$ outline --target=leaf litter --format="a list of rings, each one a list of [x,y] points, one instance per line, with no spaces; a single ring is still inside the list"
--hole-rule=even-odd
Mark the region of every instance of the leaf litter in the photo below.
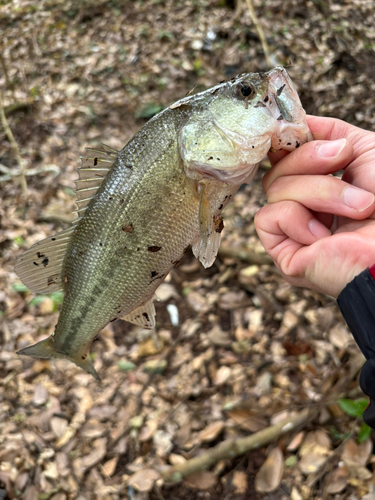
[[[45,1],[1,4],[1,84],[4,90],[5,112],[28,168],[36,168],[37,173],[28,177],[29,192],[25,200],[14,177],[1,184],[0,221],[0,498],[36,500],[100,499],[261,498],[294,499],[337,498],[373,498],[372,478],[375,459],[371,437],[358,444],[361,421],[342,411],[336,400],[361,398],[356,376],[363,359],[331,298],[285,284],[255,236],[253,216],[266,201],[259,182],[268,165],[265,161],[253,185],[244,187],[225,211],[222,249],[214,266],[204,271],[189,252],[159,290],[158,323],[151,335],[120,320],[107,327],[93,347],[94,363],[104,376],[101,385],[60,359],[53,362],[18,358],[15,351],[52,333],[61,299],[58,295],[34,297],[19,281],[13,268],[16,255],[37,241],[67,227],[73,219],[76,160],[84,147],[103,142],[120,149],[148,117],[185,94],[197,84],[196,92],[243,71],[266,70],[260,44],[243,0],[237,2],[205,0],[119,2],[115,1]],[[371,0],[335,3],[272,0],[254,5],[275,56],[289,68],[308,113],[329,115],[375,130],[373,6]],[[177,485],[165,484],[161,476],[167,467],[188,462],[223,441],[262,431],[299,408],[314,407],[317,413],[304,428],[283,436],[277,442],[234,459],[228,457],[206,471],[195,472]],[[0,166],[17,170],[16,162],[4,133],[0,132]],[[339,378],[347,382],[331,399]]]

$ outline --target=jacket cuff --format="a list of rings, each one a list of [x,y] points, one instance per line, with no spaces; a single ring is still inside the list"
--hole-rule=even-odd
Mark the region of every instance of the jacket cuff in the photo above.
[[[337,300],[340,310],[354,337],[359,347],[367,360],[362,368],[359,380],[360,387],[364,393],[370,398],[370,402],[363,414],[363,419],[366,424],[375,429],[375,264],[353,279],[344,289],[339,296]]]
[[[375,266],[371,268],[367,269],[353,279],[343,290],[337,299],[337,302],[342,314],[358,345],[367,360],[375,355],[375,281],[370,270],[375,273]]]

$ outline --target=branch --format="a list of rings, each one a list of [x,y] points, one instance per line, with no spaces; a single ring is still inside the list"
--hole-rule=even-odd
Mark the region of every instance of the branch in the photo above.
[[[265,57],[269,70],[273,66],[271,60],[270,54],[270,50],[268,44],[262,27],[256,15],[253,0],[246,0],[251,20],[255,26],[258,36],[260,40]]]
[[[175,465],[161,472],[162,477],[168,482],[177,482],[195,472],[210,468],[222,459],[234,458],[243,454],[249,451],[257,449],[267,444],[308,421],[316,412],[307,408],[289,417],[278,423],[254,434],[242,438],[226,440],[198,456],[193,458],[182,464]]]
[[[238,248],[238,249],[229,246],[223,245],[219,247],[218,254],[221,257],[228,257],[249,262],[250,263],[258,265],[269,264],[273,264],[273,259],[266,254],[262,254],[251,251],[252,250]]]
[[[21,156],[19,148],[11,129],[8,123],[4,110],[4,106],[1,91],[0,89],[0,117],[2,125],[10,143],[13,149],[19,165],[21,172],[19,176],[20,178],[20,182],[23,193],[25,196],[27,193],[26,170],[24,162]]]

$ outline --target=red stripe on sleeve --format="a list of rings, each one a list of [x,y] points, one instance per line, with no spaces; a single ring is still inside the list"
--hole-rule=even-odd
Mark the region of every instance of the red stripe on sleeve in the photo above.
[[[373,264],[369,269],[369,271],[373,279],[375,280],[375,264]]]

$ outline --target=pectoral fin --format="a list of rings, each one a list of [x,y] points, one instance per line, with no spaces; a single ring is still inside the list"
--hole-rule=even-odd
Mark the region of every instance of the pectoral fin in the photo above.
[[[202,238],[200,238],[193,243],[192,248],[193,253],[200,261],[205,268],[210,267],[214,262],[216,258],[221,239],[221,232],[224,226],[223,221],[221,216],[213,219],[212,231],[208,238],[207,243],[204,242]]]
[[[199,212],[199,222],[200,232],[201,238],[204,244],[207,244],[209,238],[212,232],[213,228],[213,212],[210,204],[206,197],[206,187],[204,183],[201,183],[199,186],[200,193]]]
[[[18,351],[17,354],[30,356],[38,358],[49,359],[58,358],[67,359],[71,361],[91,375],[97,380],[100,381],[100,377],[96,371],[92,360],[89,353],[77,353],[75,357],[71,357],[57,351],[54,344],[54,338],[51,336],[31,346],[29,346]]]
[[[205,194],[206,188],[204,182],[199,186],[200,190],[199,219],[200,237],[193,243],[192,248],[193,253],[200,261],[205,268],[210,267],[216,259],[217,252],[220,245],[221,236],[221,232],[223,228],[223,221],[221,216],[214,217],[212,208]]]

